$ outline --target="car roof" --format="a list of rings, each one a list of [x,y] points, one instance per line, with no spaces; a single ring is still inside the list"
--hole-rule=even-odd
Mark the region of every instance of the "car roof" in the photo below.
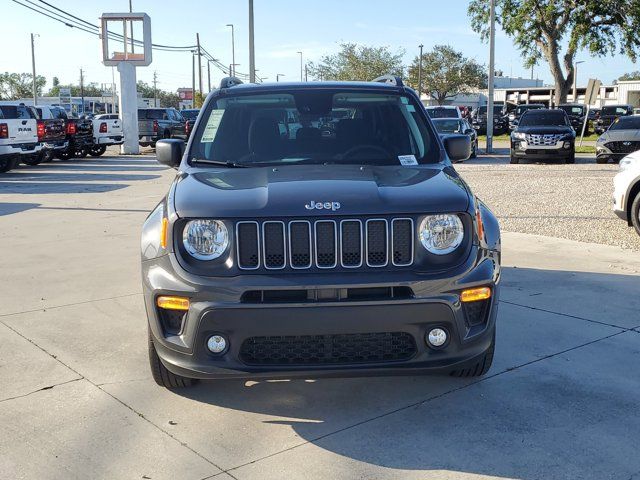
[[[335,89],[340,88],[358,90],[360,89],[365,90],[388,91],[402,92],[406,91],[406,87],[379,82],[345,81],[326,81],[320,82],[314,81],[312,82],[276,82],[256,84],[246,83],[238,84],[231,87],[221,89],[213,91],[212,93],[224,91],[224,92],[269,91],[311,90],[320,89]]]
[[[566,114],[563,110],[546,108],[541,108],[543,109],[534,109],[529,113],[534,114],[553,113],[555,112],[567,115]],[[529,112],[525,112],[528,114]]]
[[[457,106],[449,105],[442,105],[438,106],[428,106],[424,108],[431,109],[455,109],[459,108]]]

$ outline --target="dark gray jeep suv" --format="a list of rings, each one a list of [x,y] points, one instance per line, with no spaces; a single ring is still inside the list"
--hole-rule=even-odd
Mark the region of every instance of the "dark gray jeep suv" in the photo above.
[[[369,82],[322,82],[245,85],[230,77],[207,97],[187,145],[177,138],[157,141],[157,159],[179,170],[167,194],[145,221],[142,236],[142,279],[149,326],[149,358],[155,382],[169,388],[188,386],[196,379],[386,374],[443,372],[461,376],[484,375],[493,359],[500,270],[500,235],[497,219],[458,175],[450,162],[470,156],[469,136],[451,135],[441,141],[414,91],[392,76]]]

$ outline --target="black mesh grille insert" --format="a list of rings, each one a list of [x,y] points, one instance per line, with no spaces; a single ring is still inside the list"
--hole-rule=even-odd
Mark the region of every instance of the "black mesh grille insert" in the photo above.
[[[467,302],[463,303],[463,307],[465,314],[467,325],[471,327],[478,325],[484,324],[487,320],[488,309],[490,304],[490,299],[471,302]]]
[[[241,346],[240,353],[241,361],[249,365],[332,365],[362,363],[378,363],[383,362],[406,361],[413,357],[416,352],[416,345],[412,336],[405,332],[383,332],[375,333],[322,335],[284,336],[253,337],[246,339]]]
[[[387,262],[387,223],[383,220],[372,220],[367,222],[367,260],[369,265],[374,266],[384,266]]]
[[[316,261],[318,266],[328,268],[335,266],[336,262],[336,227],[334,222],[330,221],[318,221],[316,224]]]
[[[412,263],[413,247],[413,230],[412,221],[408,219],[400,219],[392,221],[393,233],[392,241],[393,249],[393,263],[396,265],[408,265]]]
[[[614,142],[609,142],[604,145],[612,152],[615,153],[630,153],[640,149],[640,141],[612,141]]]
[[[311,247],[310,224],[306,222],[295,221],[290,223],[290,249],[291,265],[295,268],[307,268],[311,266]]]
[[[265,268],[284,268],[285,264],[285,247],[284,224],[279,222],[265,222],[263,225],[264,259]]]
[[[354,221],[349,220],[341,222],[341,258],[343,266],[354,267],[361,265],[362,261],[362,250],[361,223],[358,221]]]
[[[239,223],[237,227],[238,235],[238,252],[239,266],[243,268],[257,268],[259,264],[258,226],[256,223]]]

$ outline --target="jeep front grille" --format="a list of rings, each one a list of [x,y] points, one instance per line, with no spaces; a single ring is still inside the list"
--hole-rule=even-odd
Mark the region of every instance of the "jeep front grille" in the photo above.
[[[289,268],[295,270],[315,268],[324,270],[337,268],[352,269],[363,267],[377,268],[391,265],[399,267],[412,265],[414,254],[414,221],[410,218],[395,218],[390,220],[378,218],[364,220],[356,219],[332,220],[324,219],[312,221],[302,220],[294,220],[286,222],[277,220],[267,220],[262,222],[242,221],[236,223],[236,243],[238,266],[244,270],[255,270],[261,268],[272,270]]]
[[[526,137],[528,145],[537,146],[554,146],[559,141],[563,134],[527,134]]]

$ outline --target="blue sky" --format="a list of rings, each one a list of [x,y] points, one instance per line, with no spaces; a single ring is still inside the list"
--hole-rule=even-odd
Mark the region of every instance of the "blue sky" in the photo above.
[[[357,1],[353,0],[254,0],[255,22],[256,67],[259,75],[274,81],[277,73],[285,74],[284,80],[299,80],[299,51],[303,51],[305,61],[318,60],[323,54],[335,52],[340,42],[353,42],[372,45],[385,45],[394,50],[404,49],[407,65],[417,53],[419,44],[423,43],[426,51],[436,44],[449,44],[482,63],[488,63],[488,48],[471,29],[466,12],[468,1],[450,0],[446,3],[432,0],[406,0],[399,2],[384,0]],[[97,38],[39,15],[9,0],[1,0],[3,24],[0,34],[2,49],[0,71],[31,72],[29,32],[40,34],[36,41],[37,72],[46,76],[50,88],[52,76],[57,75],[63,83],[78,82],[80,68],[84,69],[86,82],[111,83],[111,70],[100,63],[100,45]],[[247,0],[133,0],[134,11],[144,11],[151,17],[153,42],[172,45],[187,45],[195,43],[195,33],[199,31],[202,45],[225,65],[231,64],[231,35],[227,23],[235,24],[237,71],[248,72]],[[137,68],[138,79],[152,83],[153,71],[157,71],[159,88],[170,90],[191,85],[191,53],[154,52],[154,61],[149,67]],[[625,57],[590,58],[586,52],[579,52],[577,60],[587,60],[579,68],[579,83],[585,83],[590,76],[609,83],[623,73],[640,68]],[[51,4],[96,24],[102,11],[128,11],[128,0],[87,0],[83,2],[68,0],[46,0]],[[499,31],[496,43],[496,68],[514,76],[530,76],[530,71],[523,68],[521,58],[508,37]],[[534,69],[534,76],[551,83],[547,65],[543,63]],[[223,73],[212,68],[212,85],[218,84]],[[36,4],[39,0],[19,0]],[[206,86],[206,68],[202,77]]]

